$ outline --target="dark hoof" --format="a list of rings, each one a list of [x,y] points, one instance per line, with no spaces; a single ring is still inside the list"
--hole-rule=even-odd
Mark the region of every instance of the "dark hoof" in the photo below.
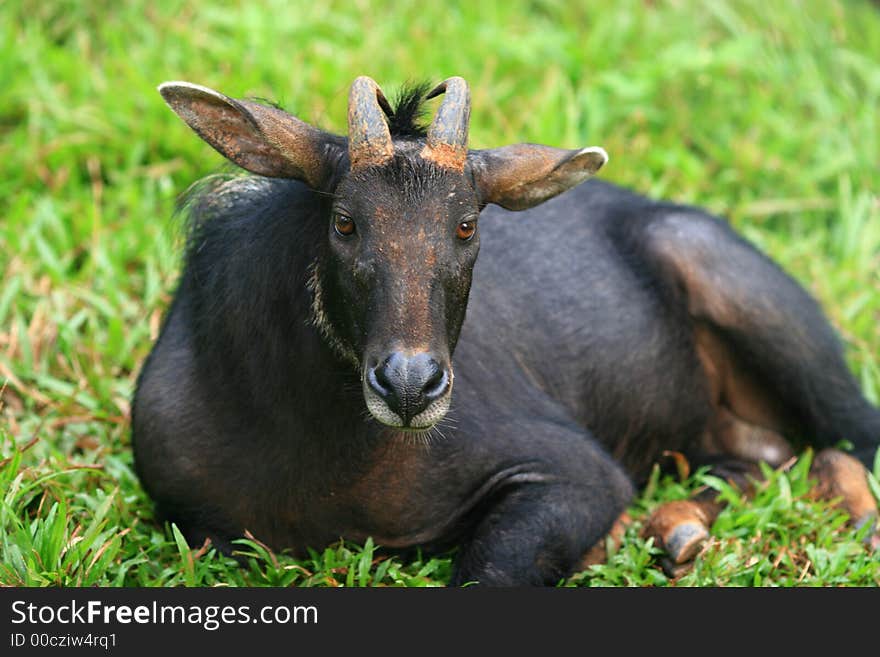
[[[663,571],[669,578],[676,579],[688,573],[693,567],[693,563],[689,562],[681,564],[677,564],[671,559],[667,557],[661,557],[659,561]]]
[[[667,559],[671,564],[678,566],[691,561],[699,552],[703,544],[709,536],[709,526],[710,519],[700,504],[692,500],[684,500],[664,503],[655,509],[647,521],[642,531],[643,536],[654,538],[657,545],[665,550]],[[670,570],[664,566],[664,570]]]
[[[669,557],[675,564],[679,565],[692,560],[698,553],[709,535],[707,528],[701,522],[686,522],[675,526],[664,539],[664,547]]]

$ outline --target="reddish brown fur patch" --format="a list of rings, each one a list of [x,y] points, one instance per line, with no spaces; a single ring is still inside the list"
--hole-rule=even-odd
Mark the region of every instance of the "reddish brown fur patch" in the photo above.
[[[687,309],[694,325],[694,343],[705,372],[713,405],[726,407],[736,418],[756,427],[780,434],[793,425],[776,398],[729,346],[715,326],[749,332],[759,327],[789,326],[769,300],[740,286],[740,278],[718,248],[719,231],[717,227],[683,215],[650,226],[647,235],[651,251],[684,289],[687,302]]]
[[[819,480],[811,493],[814,497],[828,500],[839,499],[839,505],[850,515],[852,524],[859,526],[867,522],[876,522],[878,515],[878,506],[868,486],[866,471],[862,464],[854,458],[836,449],[825,449],[818,453],[813,461],[811,473]],[[689,525],[708,529],[723,508],[722,504],[716,501],[714,491],[706,491],[688,500],[668,502],[657,507],[648,518],[642,530],[643,537],[653,537],[659,546],[669,549],[670,543],[675,543],[674,536],[677,529]],[[677,565],[689,560],[693,555],[692,549],[670,555]],[[746,485],[746,493],[750,493],[751,485]],[[872,545],[879,543],[875,534]]]
[[[772,396],[752,375],[739,365],[730,350],[718,336],[705,324],[697,323],[694,328],[696,350],[704,369],[710,389],[711,400],[714,406],[726,408],[738,419],[762,429],[781,434],[789,423],[782,410],[772,400]]]
[[[354,169],[370,166],[381,165],[391,160],[393,156],[393,148],[390,144],[371,142],[373,141],[363,141],[349,149],[351,168]]]
[[[593,546],[583,557],[576,571],[582,571],[593,565],[604,563],[607,558],[607,542],[610,537],[614,549],[616,550],[622,543],[627,527],[631,524],[632,520],[628,513],[624,512],[618,518],[607,535]]]
[[[420,154],[422,158],[431,162],[443,168],[459,172],[463,170],[467,160],[467,153],[468,149],[465,147],[444,143],[440,143],[433,146],[426,145]]]
[[[736,297],[740,291],[735,288],[736,281],[721,280],[717,255],[717,234],[689,218],[675,217],[665,222],[655,224],[648,229],[648,237],[651,251],[656,254],[675,276],[687,293],[688,313],[697,320],[710,321],[717,326],[738,326],[743,324],[743,316]]]
[[[707,433],[703,447],[708,453],[722,453],[737,459],[755,463],[764,461],[774,467],[778,467],[796,455],[788,442],[779,434],[768,429],[751,424],[735,416],[726,407],[718,406]]]
[[[658,545],[669,551],[674,542],[676,530],[688,525],[692,525],[703,530],[708,536],[708,530],[722,508],[720,504],[712,501],[698,501],[694,499],[668,502],[660,505],[652,512],[642,530],[642,536],[648,538],[652,537]],[[680,550],[675,554],[670,554],[674,561],[679,564],[692,558],[694,547],[689,545],[689,549]]]
[[[818,480],[813,492],[819,498],[829,500],[840,498],[839,504],[850,516],[853,523],[859,523],[879,513],[877,503],[868,485],[866,469],[858,460],[836,449],[824,449],[816,455],[812,464],[811,472]]]
[[[664,503],[658,506],[649,517],[642,530],[643,537],[654,536],[663,539],[678,525],[687,522],[695,522],[708,527],[720,511],[720,505],[713,503],[701,503],[694,500],[678,500]]]

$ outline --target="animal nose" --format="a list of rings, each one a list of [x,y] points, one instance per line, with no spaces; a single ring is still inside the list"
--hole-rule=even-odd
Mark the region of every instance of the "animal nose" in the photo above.
[[[370,387],[403,422],[404,426],[409,426],[411,421],[429,406],[432,402],[441,397],[448,391],[450,384],[450,374],[448,368],[442,366],[431,354],[423,352],[410,355],[400,352],[394,352],[379,364],[368,369],[367,380]]]

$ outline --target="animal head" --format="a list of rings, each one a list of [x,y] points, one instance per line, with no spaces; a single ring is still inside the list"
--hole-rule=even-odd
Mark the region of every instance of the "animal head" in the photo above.
[[[608,160],[601,147],[568,150],[525,143],[484,150],[468,149],[470,102],[469,89],[463,78],[449,78],[424,97],[444,96],[431,125],[424,130],[400,120],[373,79],[359,76],[350,87],[347,137],[322,131],[277,108],[228,97],[210,89],[185,82],[167,82],[158,88],[167,103],[199,136],[228,159],[252,173],[270,177],[296,179],[333,199],[327,206],[323,248],[311,276],[313,320],[337,354],[359,367],[366,406],[376,420],[399,429],[426,430],[443,418],[449,408],[453,383],[452,356],[464,318],[473,267],[479,250],[479,214],[490,202],[511,210],[529,209],[586,180]]]

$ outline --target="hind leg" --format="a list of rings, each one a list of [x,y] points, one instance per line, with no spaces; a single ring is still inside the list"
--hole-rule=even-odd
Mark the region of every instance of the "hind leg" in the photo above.
[[[853,375],[848,370],[838,338],[815,300],[778,266],[737,235],[722,221],[697,211],[684,208],[664,208],[647,222],[635,248],[641,249],[645,264],[665,283],[664,290],[670,305],[681,309],[683,319],[693,326],[695,346],[706,370],[716,406],[722,406],[747,423],[784,435],[800,437],[817,449],[832,447],[845,439],[854,445],[853,454],[867,466],[871,463],[880,443],[880,411],[865,400]]]
[[[880,548],[880,526],[878,526],[878,504],[869,487],[865,470],[861,463],[851,456],[836,449],[825,449],[817,454],[812,464],[811,471],[817,481],[814,492],[817,497],[829,500],[839,500],[838,504],[847,512],[853,524],[859,528],[870,525],[875,529],[869,535],[867,539],[874,550]]]
[[[711,526],[725,506],[717,500],[717,492],[712,489],[703,489],[694,494],[691,498],[663,503],[655,508],[644,523],[641,533],[644,538],[653,538],[656,545],[665,551],[665,557],[662,561],[665,570],[670,574],[678,574],[682,567],[690,563],[697,555],[710,535]],[[760,477],[760,469],[756,462],[734,458],[715,461],[709,473],[727,481],[748,494]]]
[[[734,416],[725,409],[720,409],[712,421],[699,450],[699,456],[711,463],[710,473],[728,481],[748,495],[761,480],[760,461],[776,467],[784,467],[795,458],[793,450],[785,439],[771,430],[750,424]],[[671,575],[680,574],[697,555],[710,535],[712,524],[724,507],[714,490],[706,489],[696,493],[692,498],[664,503],[655,508],[643,525],[642,536],[651,538],[667,553],[662,561],[665,570]],[[836,449],[828,448],[818,452],[811,465],[811,476],[817,481],[812,493],[817,499],[835,500],[849,516],[851,524],[858,528],[873,523],[874,531],[866,538],[872,549],[880,549],[880,525],[878,521],[878,505],[868,486],[866,470],[858,460]],[[607,539],[619,546],[628,525],[633,521],[625,512],[618,518],[608,536],[584,555],[580,570],[605,561]]]
[[[760,479],[759,460],[778,466],[793,459],[793,453],[783,438],[767,429],[751,425],[723,410],[713,423],[707,451],[720,450],[729,459],[716,464],[710,472],[727,480],[748,494]],[[674,574],[696,556],[709,535],[711,526],[723,507],[716,499],[715,490],[704,490],[689,499],[661,504],[650,515],[643,528],[643,536],[654,537],[656,544],[665,549],[667,555],[666,570]],[[842,509],[848,513],[851,523],[858,528],[870,523],[876,530],[867,538],[874,549],[880,547],[880,536],[876,535],[878,507],[868,485],[866,469],[855,458],[836,449],[828,448],[818,452],[811,465],[811,475],[817,480],[813,491],[816,498],[837,500]]]
[[[796,453],[782,436],[798,436],[819,450],[813,475],[819,480],[818,494],[837,497],[856,523],[873,521],[877,510],[867,485],[864,467],[852,458],[830,448],[845,439],[854,445],[853,455],[868,466],[880,444],[880,411],[867,402],[847,367],[838,338],[816,302],[800,285],[720,220],[691,208],[663,206],[644,222],[626,247],[627,253],[637,253],[654,278],[665,283],[657,289],[669,308],[678,309],[682,325],[691,327],[694,347],[703,366],[713,415],[702,440],[696,440],[692,450],[715,465],[713,473],[727,479],[747,492],[760,475],[757,463],[764,461],[778,468]],[[666,549],[672,566],[687,563],[698,552],[720,510],[712,490],[686,500],[662,505],[647,520],[644,531]]]

